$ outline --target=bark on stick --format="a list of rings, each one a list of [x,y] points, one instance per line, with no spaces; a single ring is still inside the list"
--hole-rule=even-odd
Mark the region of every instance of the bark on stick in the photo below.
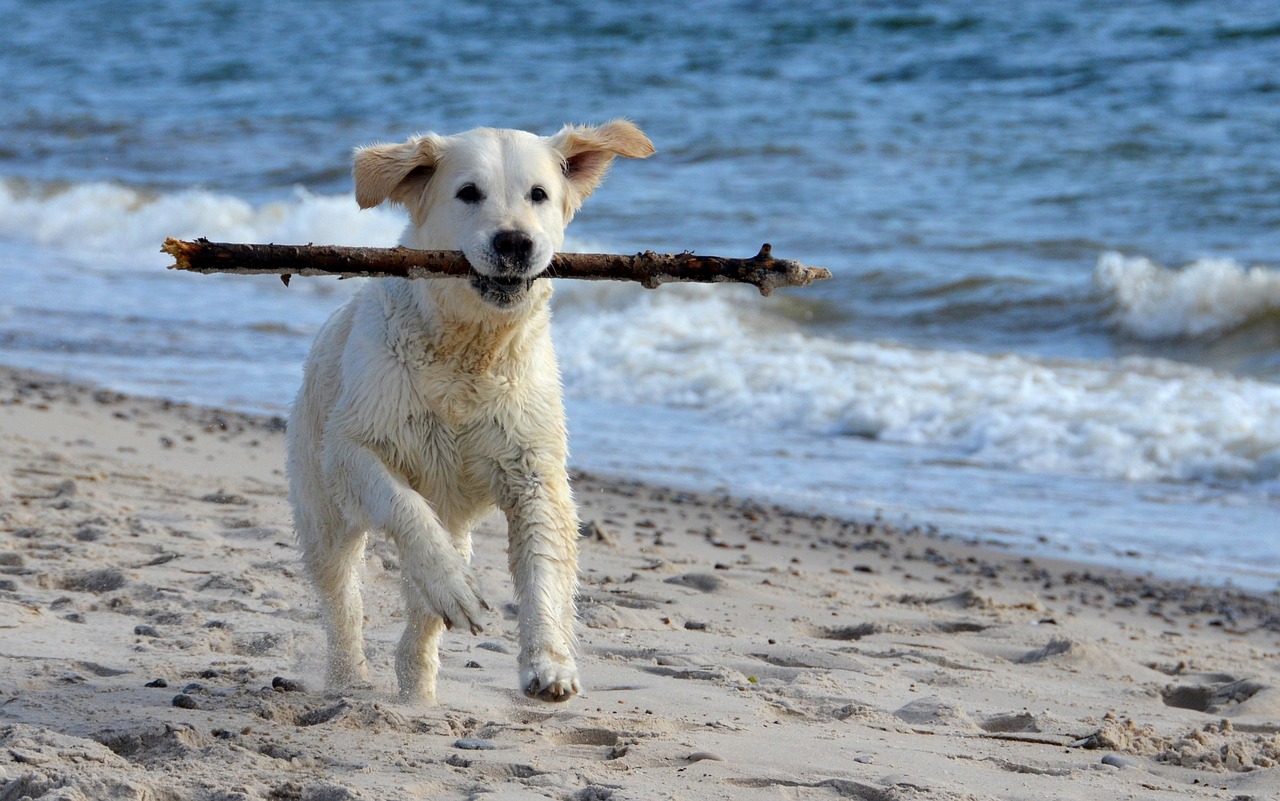
[[[168,238],[161,249],[176,259],[171,268],[202,273],[279,274],[287,285],[292,274],[308,276],[429,278],[462,277],[472,274],[472,268],[460,251],[420,250],[402,247],[372,248],[313,245],[239,244],[210,242],[204,239],[187,241]],[[660,254],[649,251],[631,255],[564,253],[555,255],[545,275],[554,278],[633,281],[652,289],[669,282],[737,282],[755,285],[764,296],[781,287],[805,286],[832,276],[828,270],[772,257],[770,244],[763,245],[756,256],[746,259],[689,254]]]

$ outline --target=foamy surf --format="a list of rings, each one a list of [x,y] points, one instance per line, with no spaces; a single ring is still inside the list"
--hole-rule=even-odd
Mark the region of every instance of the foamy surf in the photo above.
[[[1180,269],[1165,267],[1143,257],[1126,256],[1115,252],[1109,252],[1100,257],[1095,272],[1095,283],[1114,304],[1113,319],[1126,333],[1147,340],[1210,336],[1228,332],[1263,316],[1280,312],[1280,270],[1259,266],[1245,267],[1230,259],[1207,258],[1198,260]]]
[[[111,183],[94,183],[57,187],[0,182],[0,237],[49,249],[64,255],[81,258],[90,264],[151,270],[172,260],[159,252],[159,245],[169,236],[185,239],[203,237],[217,241],[305,244],[312,241],[341,245],[394,246],[404,226],[403,216],[389,209],[360,210],[350,195],[320,195],[298,188],[286,199],[255,204],[228,194],[199,190],[159,194]]]
[[[924,348],[815,335],[776,313],[779,299],[761,299],[748,287],[669,286],[653,292],[635,286],[565,282],[558,283],[554,328],[568,395],[578,399],[701,410],[717,425],[875,440],[943,449],[973,464],[1040,473],[1064,473],[1130,480],[1265,482],[1280,476],[1280,385],[1154,359],[1066,360]],[[211,191],[152,193],[110,184],[86,184],[53,190],[0,183],[0,238],[27,269],[14,272],[7,315],[0,316],[0,343],[26,366],[62,366],[100,381],[164,387],[165,394],[280,410],[286,408],[297,386],[301,355],[309,339],[351,284],[317,279],[286,290],[276,281],[220,276],[218,280],[166,273],[158,245],[167,236],[277,242],[394,245],[404,224],[402,214],[384,208],[361,212],[348,195],[323,196],[299,190],[284,199],[257,204]],[[1215,263],[1175,275],[1149,262],[1109,255],[1099,263],[1099,277],[1132,312],[1135,328],[1144,320],[1156,330],[1205,331],[1275,302],[1276,274]],[[1225,287],[1202,315],[1189,303],[1206,284]],[[570,238],[568,250],[607,250],[609,246]],[[54,313],[69,321],[52,337],[47,321]],[[216,370],[201,369],[212,353],[221,363]],[[256,403],[237,388],[252,386]]]
[[[650,294],[624,289],[563,299],[555,317],[557,345],[569,391],[576,396],[704,409],[735,425],[800,430],[954,449],[981,464],[1038,472],[1066,472],[1132,480],[1268,480],[1280,475],[1280,386],[1153,359],[1089,362],[923,349],[809,336],[772,317],[758,298],[717,287],[674,287]]]

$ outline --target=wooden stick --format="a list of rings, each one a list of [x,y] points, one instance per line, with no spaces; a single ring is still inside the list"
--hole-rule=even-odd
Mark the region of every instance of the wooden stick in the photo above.
[[[440,277],[464,277],[473,273],[471,267],[460,251],[438,251],[404,248],[363,248],[309,245],[305,246],[217,243],[202,239],[187,241],[168,238],[161,249],[176,259],[171,268],[202,273],[279,274],[286,285],[292,275],[312,276],[429,278]],[[766,297],[779,287],[805,286],[831,277],[830,271],[772,257],[770,244],[764,244],[757,255],[749,260],[689,254],[659,254],[648,251],[632,255],[556,253],[545,275],[554,278],[636,281],[651,289],[669,282],[736,282],[754,284]]]

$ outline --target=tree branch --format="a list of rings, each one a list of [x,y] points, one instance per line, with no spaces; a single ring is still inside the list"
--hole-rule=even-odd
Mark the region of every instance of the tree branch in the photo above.
[[[286,285],[292,275],[310,276],[430,278],[441,277],[464,277],[473,273],[471,267],[460,251],[438,251],[404,248],[364,248],[312,245],[306,246],[216,243],[203,239],[187,241],[168,238],[161,249],[176,259],[171,268],[202,273],[279,274]],[[545,275],[554,278],[636,281],[651,289],[669,282],[734,282],[754,284],[766,297],[779,287],[805,286],[832,276],[828,270],[772,257],[770,245],[765,244],[754,258],[740,259],[688,254],[659,254],[647,251],[633,255],[556,253]]]

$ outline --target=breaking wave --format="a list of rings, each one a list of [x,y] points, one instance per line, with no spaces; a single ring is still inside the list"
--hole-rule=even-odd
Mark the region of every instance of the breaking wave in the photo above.
[[[1280,475],[1280,386],[1160,360],[1135,358],[1099,361],[1055,360],[927,349],[810,336],[767,315],[759,298],[719,288],[681,286],[646,294],[627,288],[584,288],[561,300],[556,319],[557,346],[569,391],[583,397],[704,409],[739,426],[766,426],[956,449],[978,463],[1038,472],[1063,472],[1136,480],[1267,480]]]
[[[1145,340],[1191,338],[1221,335],[1262,318],[1280,313],[1280,270],[1261,266],[1245,267],[1230,259],[1200,259],[1180,269],[1171,269],[1142,257],[1131,257],[1110,251],[1100,258],[1095,270],[1094,281],[1114,305],[1113,318],[1116,324],[1129,335]]]

